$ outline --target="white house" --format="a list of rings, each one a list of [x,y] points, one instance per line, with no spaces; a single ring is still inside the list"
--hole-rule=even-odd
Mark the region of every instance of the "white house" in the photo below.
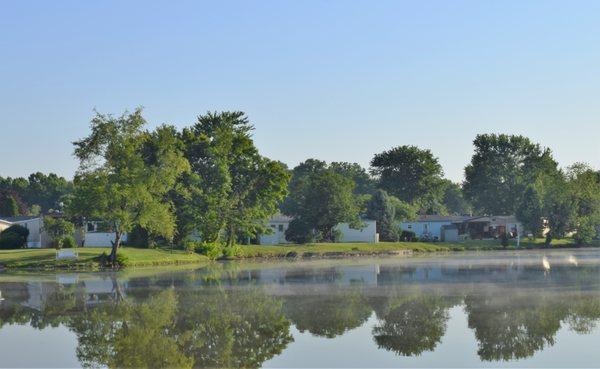
[[[473,217],[465,216],[451,216],[429,215],[421,215],[416,220],[401,222],[400,227],[404,231],[414,232],[417,238],[423,239],[442,240],[443,236],[443,230],[448,229],[450,225],[463,222]]]
[[[112,247],[112,243],[115,239],[115,233],[113,232],[105,226],[105,222],[94,220],[84,222],[83,229],[77,232],[75,238],[79,246],[90,247]],[[128,236],[125,232],[122,236],[121,241],[126,243]]]
[[[341,242],[357,242],[374,243],[379,242],[379,236],[376,230],[376,220],[364,219],[362,221],[362,227],[355,229],[351,227],[348,223],[341,223],[336,226],[336,230],[340,231],[341,235]],[[271,234],[267,234],[259,235],[258,240],[259,244],[264,245],[273,245],[290,243],[285,239],[285,232],[288,228],[292,218],[284,215],[275,215],[268,221],[268,225],[272,230]]]
[[[496,238],[503,234],[507,234],[511,237],[523,234],[523,227],[514,216],[451,216],[429,215],[421,215],[416,220],[401,222],[400,226],[403,231],[409,231],[414,232],[416,237],[422,239],[445,241],[455,241],[466,238],[475,239],[485,239]]]
[[[27,240],[27,248],[37,248],[49,246],[51,239],[43,229],[43,218],[39,216],[18,216],[16,217],[4,217],[0,219],[0,231],[5,229],[13,225],[19,225],[29,229],[29,234]]]

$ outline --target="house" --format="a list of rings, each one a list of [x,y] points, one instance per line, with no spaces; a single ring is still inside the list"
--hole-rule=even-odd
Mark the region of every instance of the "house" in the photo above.
[[[106,222],[98,220],[89,220],[83,222],[83,227],[75,232],[75,238],[78,245],[82,247],[111,247],[115,239],[115,233]],[[122,235],[121,242],[126,243],[128,236],[126,233]]]
[[[15,217],[6,217],[0,218],[0,230],[6,229],[12,225],[19,225],[29,229],[29,234],[27,240],[27,248],[35,248],[48,247],[51,242],[51,238],[43,229],[43,217],[39,216],[17,216]]]
[[[379,242],[379,236],[376,230],[376,221],[369,219],[362,219],[362,227],[358,228],[353,228],[347,223],[340,223],[334,228],[341,233],[341,242],[356,242],[375,243]],[[267,222],[273,233],[268,234],[262,234],[258,236],[258,243],[262,245],[273,245],[290,243],[285,239],[285,232],[288,228],[290,223],[293,218],[279,214],[274,216]]]
[[[506,234],[511,238],[523,235],[523,228],[520,222],[513,216],[451,216],[429,215],[422,215],[413,221],[402,222],[400,226],[403,231],[410,231],[415,233],[416,237],[426,240],[435,240],[451,242],[467,239],[494,239],[500,237],[501,234]]]
[[[400,225],[401,230],[415,233],[417,238],[427,240],[445,240],[449,241],[450,233],[461,233],[459,232],[455,232],[451,226],[461,223],[471,218],[470,216],[452,216],[430,215],[421,215],[416,220],[401,222]],[[447,232],[449,236],[445,236]]]

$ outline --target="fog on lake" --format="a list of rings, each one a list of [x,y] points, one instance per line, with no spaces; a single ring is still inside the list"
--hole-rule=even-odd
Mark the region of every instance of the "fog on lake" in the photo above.
[[[600,249],[579,249],[575,250],[463,253],[431,257],[252,262],[214,263],[201,268],[128,270],[114,273],[0,273],[0,367],[216,368],[221,367],[472,367],[598,367],[600,363]]]

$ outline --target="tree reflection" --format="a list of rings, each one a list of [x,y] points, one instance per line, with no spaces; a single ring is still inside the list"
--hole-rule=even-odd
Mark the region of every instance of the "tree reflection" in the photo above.
[[[285,297],[284,307],[285,315],[293,322],[297,329],[301,332],[307,331],[315,335],[330,338],[343,334],[347,331],[358,327],[365,323],[370,316],[372,311],[365,297],[358,291],[347,291],[338,293],[318,295],[295,295]]]
[[[468,325],[472,328],[479,343],[478,354],[483,361],[511,360],[527,358],[547,346],[553,345],[556,332],[560,329],[562,319],[567,316],[567,310],[564,303],[541,295],[520,295],[500,294],[495,296],[481,295],[468,296],[465,300],[465,310],[468,314]]]
[[[373,330],[373,337],[379,347],[406,356],[418,355],[425,351],[433,351],[445,333],[448,317],[448,302],[439,296],[431,295],[423,296],[415,296],[401,297],[388,302],[389,306],[384,309],[380,309],[380,323]]]
[[[292,339],[289,333],[289,323],[282,314],[280,302],[255,291],[225,291],[218,289],[208,291],[176,293],[172,288],[137,304],[127,300],[114,304],[107,304],[80,315],[72,321],[72,329],[77,333],[79,342],[77,356],[85,367],[106,366],[113,368],[158,368],[225,367],[257,367],[283,350]]]

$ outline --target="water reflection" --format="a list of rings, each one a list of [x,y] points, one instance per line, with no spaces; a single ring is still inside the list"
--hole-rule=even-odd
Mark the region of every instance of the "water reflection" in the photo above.
[[[374,317],[375,323],[363,340],[374,342],[379,349],[403,357],[416,357],[436,350],[446,334],[451,308],[461,306],[467,317],[468,328],[477,339],[477,352],[456,354],[477,355],[482,362],[511,361],[525,359],[555,344],[556,335],[563,327],[582,335],[592,333],[600,320],[600,251],[577,256],[577,265],[562,255],[557,255],[550,273],[544,271],[539,255],[500,258],[492,261],[479,258],[426,260],[381,259],[370,261],[325,261],[295,264],[217,264],[201,270],[134,275],[124,274],[86,274],[58,276],[0,276],[0,289],[5,300],[0,303],[0,332],[7,326],[29,326],[39,330],[62,326],[76,335],[76,356],[83,367],[172,368],[237,367],[256,368],[285,351],[294,341],[292,326],[300,333],[336,340],[356,328],[364,326]]]

